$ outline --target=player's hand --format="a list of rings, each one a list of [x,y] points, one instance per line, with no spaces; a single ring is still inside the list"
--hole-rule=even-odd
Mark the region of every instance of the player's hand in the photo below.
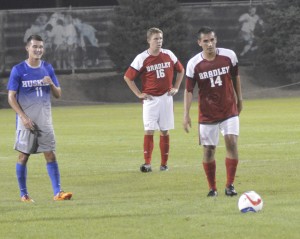
[[[169,96],[173,96],[178,93],[178,89],[174,88],[171,88],[169,92],[168,93]]]
[[[189,128],[191,128],[192,127],[191,122],[191,120],[189,116],[185,116],[187,117],[184,117],[183,123],[183,127],[186,133],[189,133]]]
[[[145,93],[143,93],[139,95],[139,98],[145,100],[153,100],[153,97],[152,96]]]
[[[45,76],[43,79],[43,83],[47,85],[51,85],[50,86],[54,84],[52,80],[49,76]]]
[[[23,124],[25,127],[26,128],[30,130],[34,130],[35,129],[35,125],[34,123],[29,117],[25,116],[22,116],[20,117],[23,123]]]

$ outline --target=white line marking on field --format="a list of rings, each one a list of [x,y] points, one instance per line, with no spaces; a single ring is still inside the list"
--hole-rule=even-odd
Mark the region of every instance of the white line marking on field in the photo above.
[[[287,142],[283,142],[271,143],[273,142],[268,143],[264,143],[248,144],[238,144],[239,147],[246,147],[261,146],[270,146],[285,145],[292,145],[299,144],[299,141],[291,141]],[[216,147],[222,148],[226,147],[224,146],[226,145],[221,145]]]
[[[298,141],[290,141],[286,142],[280,142],[272,143],[274,142],[266,143],[250,144],[241,145],[239,146],[245,147],[260,146],[269,146],[284,145],[292,145],[297,144],[300,142]]]

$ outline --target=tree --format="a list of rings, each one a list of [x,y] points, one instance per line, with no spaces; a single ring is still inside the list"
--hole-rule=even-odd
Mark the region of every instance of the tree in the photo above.
[[[109,30],[109,40],[110,44],[107,51],[117,71],[121,72],[128,68],[128,67],[137,54],[148,48],[148,45],[146,39],[146,31],[151,27],[157,27],[163,30],[164,36],[164,40],[163,47],[172,50],[183,63],[185,62],[184,53],[186,48],[184,43],[187,33],[187,29],[182,14],[181,14],[177,0],[170,0],[166,1],[156,0],[119,0],[119,6],[115,7],[114,15],[112,18],[112,24]]]
[[[265,68],[274,72],[281,76],[285,83],[290,83],[299,81],[300,71],[300,19],[300,0],[274,0],[274,4],[265,7],[265,35],[260,39],[258,56],[257,61]]]

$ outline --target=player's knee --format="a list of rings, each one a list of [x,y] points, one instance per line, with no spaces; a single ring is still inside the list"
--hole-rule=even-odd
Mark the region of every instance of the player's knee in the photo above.
[[[160,135],[162,136],[166,136],[169,135],[169,131],[167,130],[163,131],[160,131]]]
[[[214,160],[215,152],[215,148],[217,147],[213,146],[206,146],[205,144],[204,149],[204,160],[206,161],[210,161]]]
[[[237,147],[237,142],[235,140],[231,140],[227,142],[226,143],[226,149],[229,154],[233,155],[237,155],[237,150],[238,152]]]
[[[44,154],[45,158],[48,163],[53,162],[57,161],[56,160],[56,157],[54,152],[44,152]]]
[[[28,160],[30,155],[28,154],[20,153],[18,159],[18,163],[23,165],[27,165],[26,164]]]

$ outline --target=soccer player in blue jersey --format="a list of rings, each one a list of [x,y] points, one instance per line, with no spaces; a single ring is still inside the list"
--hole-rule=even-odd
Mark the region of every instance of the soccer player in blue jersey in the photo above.
[[[14,149],[20,152],[16,165],[16,173],[20,191],[21,201],[26,202],[34,202],[34,200],[29,196],[26,183],[27,173],[27,169],[26,165],[31,154],[43,153],[47,163],[47,170],[51,181],[54,194],[54,200],[68,200],[72,198],[72,193],[62,191],[60,183],[60,175],[55,153],[55,139],[52,121],[51,106],[51,100],[50,93],[56,98],[61,97],[61,89],[57,78],[54,72],[52,65],[46,62],[41,59],[44,52],[44,46],[43,39],[38,35],[31,35],[28,39],[26,45],[26,50],[29,58],[16,65],[12,69],[7,86],[8,92],[8,102],[17,115],[16,120],[16,137]]]

